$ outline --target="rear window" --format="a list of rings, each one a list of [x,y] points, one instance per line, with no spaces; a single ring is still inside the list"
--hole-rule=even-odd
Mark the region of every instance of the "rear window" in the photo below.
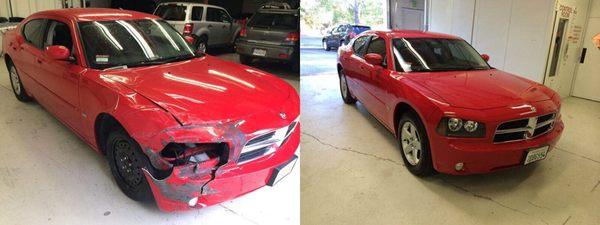
[[[298,30],[298,16],[293,14],[269,13],[256,13],[248,23],[248,27],[270,28],[277,29],[281,29]]]
[[[160,5],[155,12],[155,15],[159,16],[164,19],[166,20],[175,21],[181,21],[185,20],[186,12],[186,7],[184,6],[174,5],[170,4],[172,5]]]
[[[365,31],[371,30],[372,29],[368,26],[353,26],[353,32],[357,34],[359,34]]]

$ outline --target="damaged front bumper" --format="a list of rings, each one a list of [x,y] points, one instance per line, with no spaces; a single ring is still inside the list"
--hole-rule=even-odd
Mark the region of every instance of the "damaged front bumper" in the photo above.
[[[267,185],[273,185],[293,169],[298,157],[296,155],[300,140],[300,125],[296,124],[287,139],[273,151],[243,163],[236,162],[240,155],[240,144],[246,140],[230,143],[228,160],[225,164],[217,158],[210,158],[201,163],[173,166],[169,175],[165,177],[159,177],[145,169],[144,173],[159,208],[163,211],[180,211],[204,207],[220,203],[237,197]],[[226,142],[229,140],[221,140]]]

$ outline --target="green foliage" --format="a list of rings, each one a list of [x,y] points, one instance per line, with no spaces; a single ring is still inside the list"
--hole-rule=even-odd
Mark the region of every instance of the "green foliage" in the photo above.
[[[361,24],[373,26],[379,26],[383,24],[386,16],[383,9],[384,8],[385,0],[357,0],[355,5],[355,0],[301,0],[301,20],[309,29],[323,30],[335,25],[345,23],[356,24],[354,17],[356,11],[358,11],[358,24]]]

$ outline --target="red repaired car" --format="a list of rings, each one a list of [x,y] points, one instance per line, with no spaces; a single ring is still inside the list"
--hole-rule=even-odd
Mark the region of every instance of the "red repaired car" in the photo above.
[[[339,50],[338,66],[341,94],[345,103],[352,104],[358,100],[389,130],[397,137],[404,162],[409,171],[418,176],[426,176],[438,172],[461,175],[466,174],[485,173],[507,168],[525,165],[544,159],[559,139],[564,127],[560,116],[560,96],[550,89],[538,83],[490,67],[487,62],[489,56],[480,54],[465,41],[455,36],[427,32],[394,30],[390,31],[371,31],[361,34],[348,45]]]
[[[273,185],[289,173],[296,161],[296,151],[299,145],[299,98],[294,88],[279,78],[253,68],[225,61],[193,51],[182,36],[162,19],[152,15],[123,10],[101,9],[67,9],[35,13],[26,19],[15,29],[7,33],[4,40],[5,58],[15,96],[21,101],[35,100],[98,152],[105,155],[118,185],[125,194],[135,200],[154,199],[161,210],[172,211],[203,207],[228,200],[267,185]]]

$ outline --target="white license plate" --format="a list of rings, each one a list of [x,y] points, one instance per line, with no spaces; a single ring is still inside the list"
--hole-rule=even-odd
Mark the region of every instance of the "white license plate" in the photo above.
[[[542,147],[529,150],[527,153],[524,163],[524,165],[530,164],[530,163],[545,159],[547,155],[549,148],[549,146],[546,146]]]
[[[266,50],[262,49],[254,49],[253,51],[253,55],[258,56],[266,56],[267,52]]]
[[[273,185],[275,185],[289,174],[291,173],[294,167],[296,162],[297,162],[297,158],[295,158],[294,161],[293,161],[289,163],[285,166],[279,170],[273,183]]]

